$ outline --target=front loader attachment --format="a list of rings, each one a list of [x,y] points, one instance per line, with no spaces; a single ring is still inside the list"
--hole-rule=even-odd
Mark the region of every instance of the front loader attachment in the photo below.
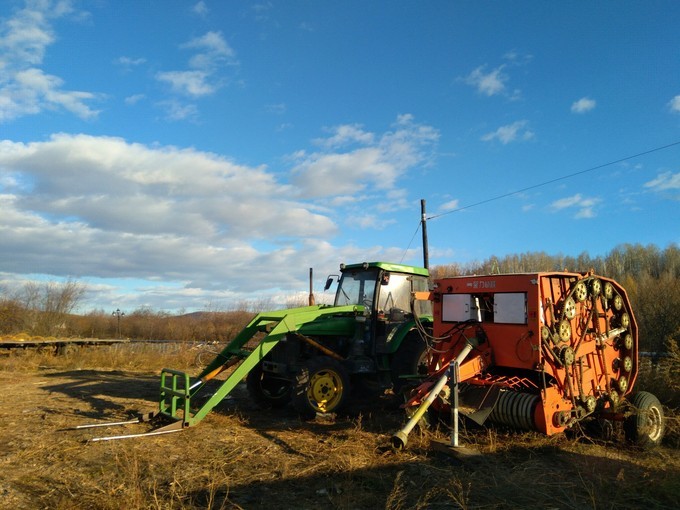
[[[136,420],[125,422],[84,425],[76,428],[87,428],[138,423],[152,419],[172,422],[146,433],[97,438],[96,441],[162,434],[178,431],[197,424],[217,405],[229,395],[236,387],[286,335],[297,332],[300,328],[304,331],[312,329],[322,330],[327,326],[324,322],[324,318],[351,317],[363,312],[363,307],[351,305],[340,307],[334,307],[326,305],[318,305],[260,313],[226,346],[204,370],[194,380],[186,373],[174,369],[164,368],[161,373],[160,396],[158,410]],[[207,382],[226,370],[234,366],[236,367],[221,384],[207,399],[202,394]],[[254,339],[258,332],[265,335],[259,340]]]
[[[159,409],[160,416],[181,423],[182,428],[193,426],[199,422],[218,404],[231,393],[234,389],[287,334],[296,332],[301,327],[330,316],[355,315],[361,310],[356,306],[333,307],[326,305],[318,305],[263,313],[258,314],[216,357],[198,376],[194,381],[185,373],[167,368],[162,370]],[[199,407],[192,405],[206,383],[227,369],[236,366],[236,367],[213,394]],[[266,335],[254,346],[248,344],[258,332]]]

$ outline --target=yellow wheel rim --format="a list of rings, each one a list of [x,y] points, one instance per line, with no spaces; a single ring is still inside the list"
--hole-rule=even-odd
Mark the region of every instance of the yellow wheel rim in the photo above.
[[[333,411],[341,401],[344,389],[342,380],[339,374],[332,370],[327,369],[315,373],[311,378],[308,393],[308,397],[311,405],[316,411],[324,413]]]

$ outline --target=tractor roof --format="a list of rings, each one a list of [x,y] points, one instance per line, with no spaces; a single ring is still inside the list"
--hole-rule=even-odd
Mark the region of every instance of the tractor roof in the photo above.
[[[427,269],[419,267],[393,263],[385,262],[362,262],[364,263],[346,264],[348,265],[341,264],[341,271],[353,269],[372,268],[378,268],[386,271],[403,273],[419,275],[428,277],[429,273]]]

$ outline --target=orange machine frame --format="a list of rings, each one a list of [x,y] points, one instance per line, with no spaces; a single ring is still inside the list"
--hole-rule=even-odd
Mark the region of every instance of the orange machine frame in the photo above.
[[[534,273],[439,278],[427,298],[433,302],[433,341],[431,345],[429,366],[432,377],[416,391],[409,405],[420,401],[436,377],[442,374],[472,335],[479,346],[461,363],[458,380],[472,386],[500,386],[501,399],[490,416],[491,420],[536,429],[550,435],[561,431],[588,416],[614,411],[622,397],[631,391],[637,376],[637,326],[625,290],[613,280],[590,273],[542,272]],[[438,404],[439,409],[445,408],[449,402],[442,398]]]

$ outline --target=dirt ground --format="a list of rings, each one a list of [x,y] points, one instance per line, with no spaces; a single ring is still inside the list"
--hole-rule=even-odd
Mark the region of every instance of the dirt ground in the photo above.
[[[388,399],[358,400],[346,415],[302,423],[291,409],[264,411],[256,409],[241,388],[197,426],[175,434],[117,441],[87,442],[95,436],[148,431],[148,425],[84,430],[63,430],[80,424],[130,419],[136,412],[155,409],[159,381],[157,375],[130,371],[44,368],[16,371],[0,368],[0,507],[21,509],[252,508],[302,509],[511,508],[677,508],[680,497],[680,461],[675,449],[660,448],[650,452],[636,451],[617,443],[597,443],[578,437],[544,437],[539,434],[490,429],[464,430],[460,442],[482,454],[461,460],[433,446],[448,439],[444,433],[412,434],[405,452],[392,452],[390,436],[402,425],[403,415]]]

